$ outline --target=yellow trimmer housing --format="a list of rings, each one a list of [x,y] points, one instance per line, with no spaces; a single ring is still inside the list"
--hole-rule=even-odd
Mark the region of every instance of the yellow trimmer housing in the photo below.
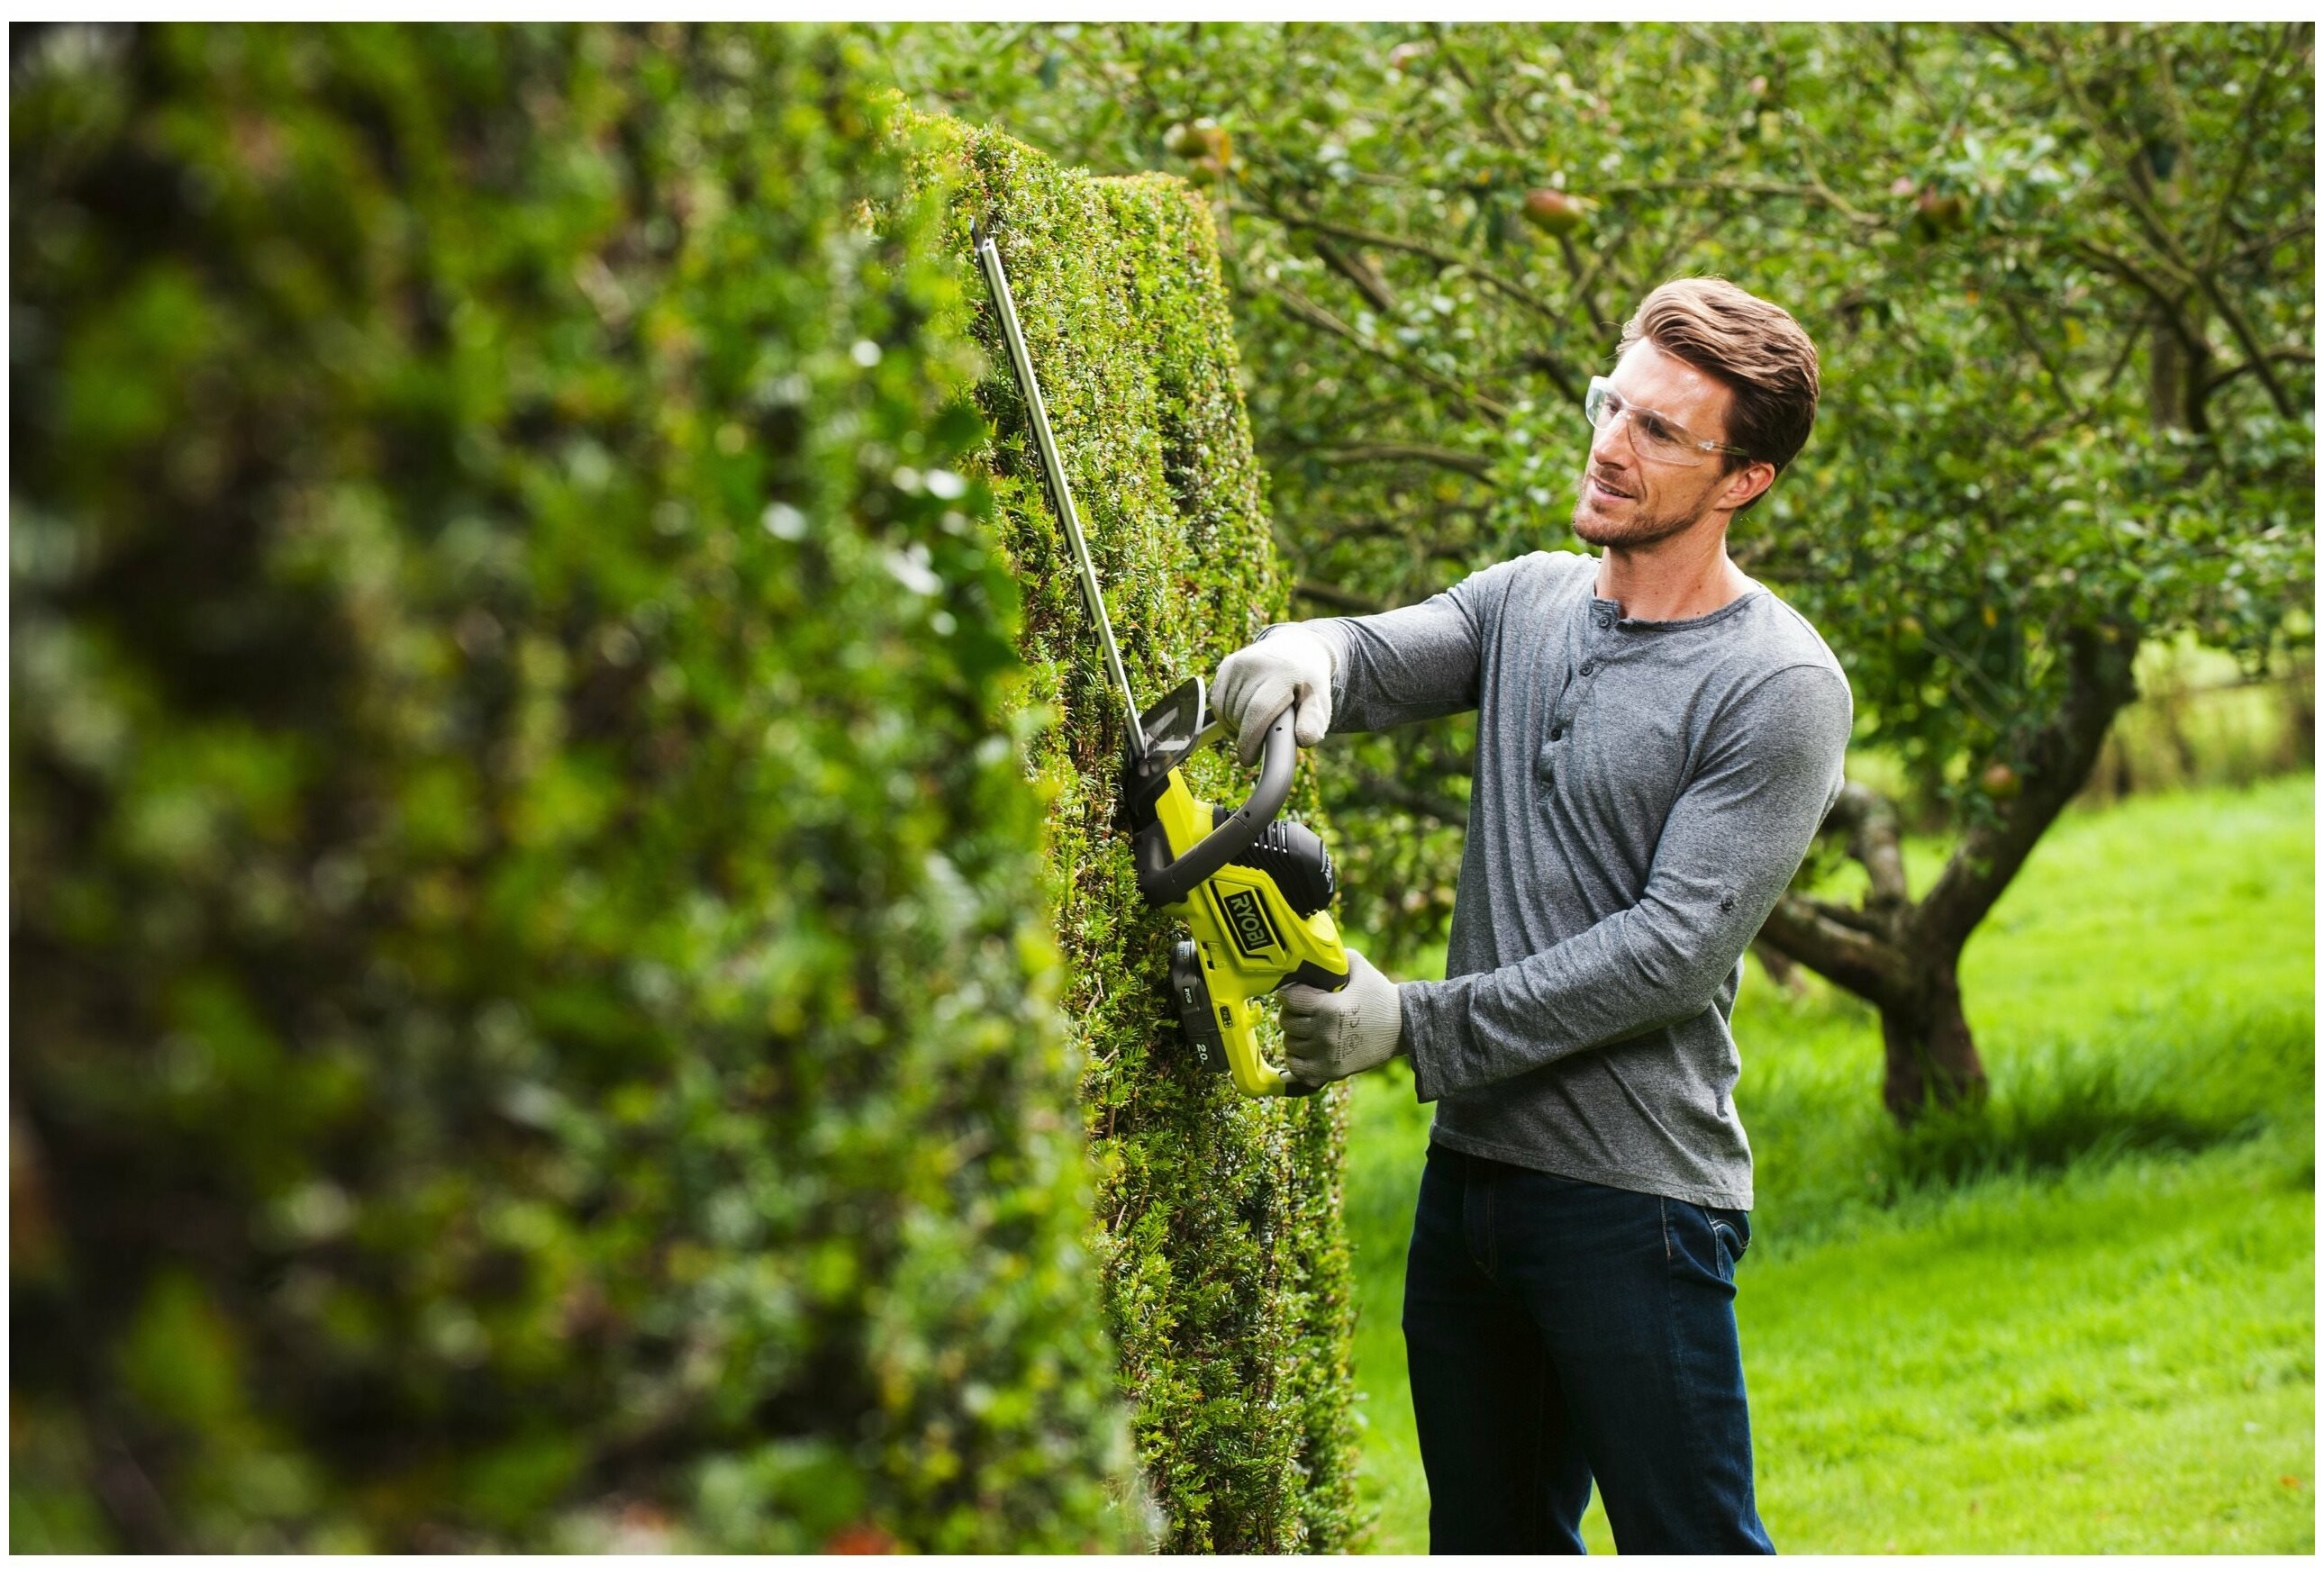
[[[1128,772],[1124,818],[1133,831],[1141,891],[1166,912],[1185,921],[1191,935],[1173,946],[1170,972],[1171,995],[1192,1048],[1205,1064],[1222,1062],[1238,1090],[1251,1097],[1312,1094],[1314,1087],[1290,1080],[1261,1057],[1254,1032],[1258,1000],[1290,982],[1336,991],[1350,978],[1346,953],[1328,907],[1335,881],[1329,855],[1314,832],[1296,821],[1273,818],[1287,791],[1295,748],[1287,713],[1271,727],[1259,785],[1246,806],[1230,814],[1194,797],[1177,767],[1193,747],[1219,732],[1205,714],[1202,682],[1196,677],[1140,718],[1146,759]],[[1192,739],[1179,723],[1195,720]]]

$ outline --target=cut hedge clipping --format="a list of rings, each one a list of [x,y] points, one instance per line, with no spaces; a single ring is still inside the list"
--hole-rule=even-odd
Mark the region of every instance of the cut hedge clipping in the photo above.
[[[15,1550],[699,1549],[778,1552],[1340,1547],[1351,1534],[1346,1268],[1336,1222],[1337,1103],[1255,1107],[1182,1064],[1157,991],[1163,939],[1104,824],[1116,746],[1074,589],[996,381],[969,343],[987,329],[966,253],[966,205],[1007,192],[1012,264],[1141,687],[1214,661],[1280,610],[1205,215],[1175,183],[1086,181],[999,139],[902,115],[839,30],[648,27],[20,27],[12,38],[13,1546]]]

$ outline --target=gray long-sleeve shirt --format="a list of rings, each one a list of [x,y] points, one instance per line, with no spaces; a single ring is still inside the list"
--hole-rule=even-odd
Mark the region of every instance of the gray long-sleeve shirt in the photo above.
[[[1658,623],[1623,618],[1619,605],[1593,596],[1596,558],[1563,552],[1534,554],[1485,570],[1415,607],[1308,624],[1335,650],[1333,732],[1364,732],[1474,707],[1479,713],[1469,825],[1443,981],[1400,984],[1405,1036],[1421,1100],[1438,1101],[1432,1138],[1448,1147],[1579,1179],[1729,1209],[1751,1207],[1751,1151],[1730,1098],[1740,1064],[1729,1024],[1744,950],[1793,875],[1840,787],[1852,706],[1844,673],[1812,625],[1761,586],[1702,619]]]

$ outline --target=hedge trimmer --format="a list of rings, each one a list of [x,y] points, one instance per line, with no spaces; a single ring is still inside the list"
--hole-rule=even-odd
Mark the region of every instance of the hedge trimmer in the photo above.
[[[1210,713],[1204,678],[1190,677],[1152,708],[1140,712],[1126,675],[997,247],[989,230],[974,225],[973,249],[993,298],[1049,496],[1069,541],[1110,677],[1122,697],[1129,726],[1117,822],[1131,836],[1138,887],[1146,902],[1186,923],[1192,935],[1173,944],[1169,966],[1170,994],[1191,1046],[1205,1067],[1223,1061],[1238,1090],[1251,1097],[1311,1094],[1315,1086],[1290,1081],[1258,1053],[1253,1002],[1288,983],[1339,990],[1349,979],[1348,961],[1329,908],[1336,880],[1330,856],[1314,831],[1294,820],[1276,818],[1291,788],[1296,750],[1289,708],[1277,717],[1267,733],[1258,786],[1239,810],[1204,804],[1190,793],[1178,769],[1198,748],[1223,737],[1224,724]]]

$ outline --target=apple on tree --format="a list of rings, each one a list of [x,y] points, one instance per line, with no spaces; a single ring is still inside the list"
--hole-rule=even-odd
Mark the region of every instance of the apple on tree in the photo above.
[[[1527,220],[1551,235],[1571,235],[1583,226],[1591,204],[1587,200],[1554,188],[1538,188],[1528,191],[1524,198],[1523,212]]]

